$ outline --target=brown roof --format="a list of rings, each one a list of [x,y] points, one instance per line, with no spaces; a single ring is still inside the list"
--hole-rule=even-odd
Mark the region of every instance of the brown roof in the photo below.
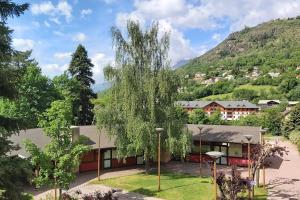
[[[201,133],[201,137],[202,141],[213,142],[243,143],[242,142],[246,143],[245,135],[252,135],[252,138],[251,143],[255,144],[260,142],[261,140],[261,127],[241,126],[216,125],[204,125],[192,124],[188,124],[187,126],[190,131],[191,131],[193,136],[193,140],[199,140],[200,136],[199,135],[199,128],[197,127],[202,127]]]
[[[49,142],[50,144],[50,138],[44,134],[43,129],[39,128],[34,128],[36,129],[30,129],[22,131],[17,135],[13,135],[10,139],[11,141],[20,146],[20,149],[16,151],[12,152],[12,155],[18,155],[22,157],[28,157],[29,155],[27,151],[25,150],[24,141],[28,139],[29,140],[30,140],[40,148],[43,149]],[[97,127],[93,125],[89,125],[91,126],[80,126],[80,135],[83,135],[89,138],[88,144],[93,148],[91,149],[97,149],[99,144],[99,137]],[[111,139],[103,129],[101,132],[100,144],[101,148],[111,148],[115,147],[114,140],[112,137]]]

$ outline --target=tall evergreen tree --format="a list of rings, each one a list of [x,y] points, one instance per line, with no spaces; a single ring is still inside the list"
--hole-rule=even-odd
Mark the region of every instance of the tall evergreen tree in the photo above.
[[[96,94],[91,90],[91,85],[95,83],[92,77],[93,76],[92,69],[94,65],[92,64],[90,59],[88,58],[88,54],[83,45],[79,45],[76,50],[74,54],[72,55],[72,59],[69,68],[70,73],[76,80],[80,82],[81,86],[78,92],[79,94],[79,99],[73,103],[73,110],[75,110],[74,114],[75,118],[75,124],[80,125],[90,125],[93,120],[93,104],[91,103],[91,99],[96,98]]]
[[[22,179],[26,173],[27,168],[25,163],[21,158],[7,155],[16,148],[9,139],[11,135],[18,132],[18,129],[23,127],[23,125],[18,118],[5,110],[3,107],[0,111],[0,182],[0,199],[8,199],[13,200],[22,199],[21,194],[21,187]],[[0,3],[0,81],[0,99],[13,102],[18,97],[16,88],[14,86],[17,81],[14,75],[17,68],[11,64],[14,51],[11,46],[11,34],[12,30],[10,30],[6,23],[7,19],[10,17],[20,16],[28,8],[29,4],[16,4],[9,0],[1,0]]]
[[[116,143],[119,157],[123,157],[134,154],[143,154],[146,162],[146,169],[149,169],[149,161],[157,155],[157,134],[154,128],[163,127],[165,131],[162,135],[162,146],[171,152],[184,156],[188,150],[189,137],[185,132],[183,128],[185,120],[180,118],[184,116],[179,114],[175,108],[174,102],[176,99],[180,85],[180,79],[176,73],[168,67],[168,59],[169,37],[168,33],[164,33],[160,39],[159,34],[158,24],[154,24],[150,29],[143,31],[139,24],[131,21],[127,24],[128,39],[126,40],[119,29],[113,28],[112,33],[114,44],[116,51],[116,67],[106,67],[105,74],[108,80],[112,81],[111,98],[109,104],[105,107],[100,108],[97,114],[97,124],[99,128],[105,127],[110,134],[116,137]]]

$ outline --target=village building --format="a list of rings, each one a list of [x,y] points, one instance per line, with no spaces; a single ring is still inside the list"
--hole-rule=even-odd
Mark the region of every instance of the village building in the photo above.
[[[182,106],[187,112],[190,112],[195,109],[202,109],[209,115],[210,115],[215,112],[215,111],[220,110],[222,117],[223,120],[236,120],[247,115],[258,112],[259,108],[254,104],[253,104],[248,101],[244,100],[242,101],[178,101],[177,100],[176,105]]]
[[[202,144],[201,151],[203,156],[202,162],[209,161],[209,158],[204,154],[209,151],[219,151],[225,153],[217,162],[218,164],[225,165],[232,165],[247,166],[247,142],[244,135],[251,135],[252,137],[250,142],[252,146],[261,142],[261,127],[237,126],[215,125],[205,125],[187,124],[186,127],[192,135],[192,150],[186,157],[186,161],[191,162],[199,162],[199,142],[201,137]],[[138,155],[130,155],[126,158],[120,159],[117,158],[117,148],[115,144],[115,138],[109,136],[105,130],[101,130],[99,135],[99,131],[96,126],[91,125],[89,126],[80,126],[72,127],[72,140],[76,141],[80,137],[85,137],[87,144],[92,148],[89,152],[82,156],[78,171],[83,172],[97,170],[98,164],[98,157],[99,145],[100,147],[100,169],[113,169],[127,167],[133,167],[144,164],[144,159],[142,154]],[[37,148],[44,149],[50,142],[50,138],[46,136],[41,128],[35,128],[22,131],[17,135],[13,135],[10,139],[14,144],[19,145],[19,149],[11,153],[12,156],[18,156],[22,158],[27,158],[31,155],[26,151],[24,144],[24,140],[30,140],[39,147]],[[161,162],[169,162],[173,156],[168,151],[162,151],[161,156]],[[203,128],[200,133],[199,127]]]
[[[278,100],[259,100],[258,105],[261,108],[259,109],[264,109],[272,107],[279,105],[282,101]],[[287,106],[286,110],[291,110],[291,108],[299,103],[299,101],[289,101],[287,102]]]

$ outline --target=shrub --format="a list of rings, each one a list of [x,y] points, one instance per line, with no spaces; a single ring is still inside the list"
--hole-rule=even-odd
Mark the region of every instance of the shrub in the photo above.
[[[295,144],[300,144],[300,131],[298,131],[294,130],[296,131],[292,131],[289,136],[290,141]]]

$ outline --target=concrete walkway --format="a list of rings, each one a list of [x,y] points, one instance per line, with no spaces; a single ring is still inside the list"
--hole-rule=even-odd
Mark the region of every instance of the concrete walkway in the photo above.
[[[266,170],[266,179],[268,183],[268,200],[300,200],[300,156],[296,146],[292,144],[288,141],[279,141],[279,146],[286,146],[289,152],[288,155],[284,156],[282,160],[275,158],[272,162],[274,166]]]
[[[80,190],[85,189],[81,192],[90,191],[94,191],[98,190],[102,191],[106,191],[108,187],[103,186],[99,185],[95,185],[91,187],[87,184],[92,180],[97,179],[97,172],[95,171],[91,171],[93,172],[88,172],[82,173],[78,175],[73,183],[71,183],[70,187],[70,191]],[[103,179],[118,177],[130,175],[139,173],[144,172],[144,169],[140,168],[136,168],[132,169],[129,169],[106,171],[101,174],[100,178]],[[24,191],[34,195],[34,199],[37,200],[43,200],[47,198],[47,197],[54,196],[54,190],[47,188],[34,189],[33,187],[27,187]],[[121,199],[125,199],[126,196],[131,196],[126,193],[126,192],[122,192],[125,194],[121,196],[125,198],[121,198]],[[142,197],[138,195],[136,195],[140,197],[136,199],[142,199]]]

